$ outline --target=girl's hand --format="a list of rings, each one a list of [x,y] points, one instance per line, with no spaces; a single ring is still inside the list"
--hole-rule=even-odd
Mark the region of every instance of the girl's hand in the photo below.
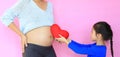
[[[22,49],[22,53],[24,53],[25,49],[26,46],[27,48],[27,37],[25,35],[21,35],[21,39]]]
[[[59,34],[60,38],[56,38],[57,41],[68,44],[68,42],[66,38]]]

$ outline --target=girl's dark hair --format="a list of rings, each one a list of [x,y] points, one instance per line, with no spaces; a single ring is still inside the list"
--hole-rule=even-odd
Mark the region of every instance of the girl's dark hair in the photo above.
[[[97,23],[93,25],[93,27],[97,34],[100,33],[102,35],[103,39],[103,40],[108,41],[106,40],[110,40],[111,47],[111,51],[112,57],[114,57],[113,48],[113,40],[112,42],[113,33],[110,26],[107,22],[101,21],[102,22],[97,22]]]

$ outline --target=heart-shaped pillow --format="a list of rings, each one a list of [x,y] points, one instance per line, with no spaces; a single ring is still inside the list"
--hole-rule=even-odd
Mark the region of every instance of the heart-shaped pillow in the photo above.
[[[69,36],[69,34],[66,30],[62,30],[57,24],[53,24],[51,27],[51,32],[54,38],[60,38],[59,34],[66,38],[70,37]]]

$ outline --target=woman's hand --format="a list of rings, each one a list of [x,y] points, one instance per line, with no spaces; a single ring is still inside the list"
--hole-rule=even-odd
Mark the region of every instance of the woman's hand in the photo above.
[[[21,39],[22,49],[22,53],[24,53],[25,49],[26,46],[27,48],[27,37],[25,35],[21,35]]]
[[[66,38],[59,34],[60,38],[56,38],[57,41],[68,44],[69,42]]]
[[[13,21],[8,27],[19,35],[21,38],[22,50],[23,54],[24,52],[25,46],[27,46],[27,38],[20,30],[14,23]]]

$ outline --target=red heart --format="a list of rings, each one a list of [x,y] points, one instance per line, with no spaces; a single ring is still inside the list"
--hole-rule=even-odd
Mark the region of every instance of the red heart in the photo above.
[[[69,34],[66,30],[62,30],[57,24],[53,24],[51,27],[51,32],[54,38],[60,38],[59,34],[66,38],[70,37],[69,36]]]

